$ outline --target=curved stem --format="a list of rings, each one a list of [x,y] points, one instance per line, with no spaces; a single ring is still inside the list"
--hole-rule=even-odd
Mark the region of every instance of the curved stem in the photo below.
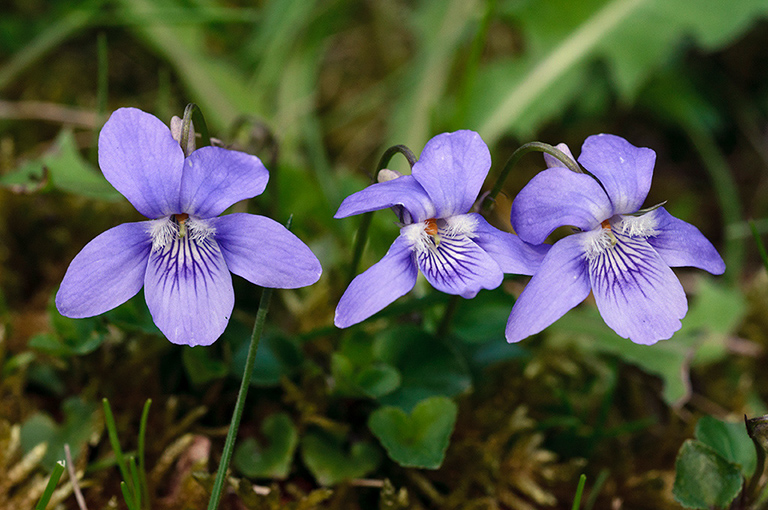
[[[361,220],[358,228],[353,251],[352,262],[349,269],[347,280],[347,286],[356,275],[358,266],[362,256],[373,215],[373,211],[364,214]],[[378,173],[387,166],[394,155],[398,153],[402,154],[407,160],[412,169],[417,160],[416,157],[410,149],[404,145],[395,145],[387,149],[381,157],[372,178],[372,184],[377,182]]]
[[[242,416],[246,398],[252,375],[259,342],[263,329],[273,290],[269,288],[263,288],[259,306],[252,334],[243,376],[229,430],[225,442],[224,448],[207,510],[217,510],[220,501],[226,475],[233,451],[237,433]]]
[[[514,165],[526,154],[530,152],[544,152],[556,158],[564,164],[569,169],[577,173],[585,173],[575,161],[557,148],[545,143],[539,142],[529,142],[518,148],[509,158],[490,193],[486,196],[483,202],[482,210],[486,211],[492,208],[496,197],[501,190],[506,179]]]

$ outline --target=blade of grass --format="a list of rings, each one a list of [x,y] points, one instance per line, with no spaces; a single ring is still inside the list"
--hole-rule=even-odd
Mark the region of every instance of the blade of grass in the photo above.
[[[579,510],[582,496],[586,481],[586,474],[581,474],[579,480],[576,492],[572,506],[572,510]]]
[[[66,468],[65,461],[61,460],[55,464],[43,493],[34,510],[44,510],[48,504],[54,491],[60,480],[60,479]]]
[[[130,474],[119,441],[115,421],[108,399],[105,398],[102,400],[108,436],[122,477],[125,481],[130,481]]]
[[[122,494],[123,494],[124,500],[129,510],[139,510],[135,503],[133,496],[130,489],[125,481],[121,481],[120,486]]]
[[[88,26],[96,15],[99,7],[102,2],[99,0],[86,3],[82,9],[73,10],[60,19],[54,21],[44,30],[12,57],[0,70],[0,92],[9,85],[22,73],[53,49],[59,47],[61,43]]]
[[[138,442],[138,453],[139,471],[141,491],[147,506],[149,509],[149,493],[146,474],[145,455],[145,442],[146,432],[149,410],[152,403],[152,399],[147,399],[144,406],[140,422]]]
[[[765,267],[768,272],[768,252],[760,237],[757,227],[754,220],[750,219],[749,222],[750,228],[754,239],[757,246],[758,252]]]

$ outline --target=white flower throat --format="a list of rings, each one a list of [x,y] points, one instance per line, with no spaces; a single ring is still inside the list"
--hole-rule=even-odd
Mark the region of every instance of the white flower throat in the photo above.
[[[632,239],[646,239],[658,234],[658,221],[654,210],[640,216],[624,215],[618,215],[603,221],[600,227],[584,233],[584,246],[586,255],[589,260],[596,258],[615,246],[619,241],[618,234],[622,237],[628,237]]]
[[[405,236],[411,243],[415,251],[420,253],[432,250],[438,250],[443,239],[470,238],[475,237],[476,220],[472,217],[468,215],[458,215],[443,219],[431,218],[421,222],[412,223],[401,228],[401,235]]]
[[[158,251],[163,249],[171,243],[187,237],[197,244],[202,244],[215,234],[215,228],[205,220],[183,213],[181,214],[176,214],[150,221],[149,231],[152,242],[152,251]]]

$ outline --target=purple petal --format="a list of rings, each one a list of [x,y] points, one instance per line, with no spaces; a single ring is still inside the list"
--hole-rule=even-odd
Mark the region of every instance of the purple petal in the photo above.
[[[464,130],[437,135],[426,144],[418,162],[412,168],[412,175],[424,188],[434,204],[439,218],[446,218],[453,215],[467,213],[475,202],[491,165],[491,158],[488,148],[479,135],[473,131]]]
[[[615,233],[618,242],[590,261],[589,274],[593,291],[598,308],[607,325],[619,335],[636,343],[650,345],[660,340],[670,338],[681,326],[681,321],[687,311],[686,297],[680,282],[669,267],[646,241]]]
[[[453,237],[443,236],[438,245],[417,252],[416,257],[419,268],[429,283],[436,289],[446,293],[460,295],[465,298],[472,298],[482,289],[493,289],[499,286],[503,280],[503,273],[498,263],[485,251],[466,236]]]
[[[614,214],[634,213],[640,209],[650,189],[656,154],[652,149],[636,147],[620,137],[606,134],[589,136],[583,144],[581,154],[578,160],[582,166],[600,180],[611,200]]]
[[[611,208],[609,200],[597,181],[585,174],[579,174],[564,168],[551,168],[536,175],[521,191],[513,201],[511,213],[511,220],[513,227],[522,240],[535,245],[541,244],[555,228],[565,225],[574,226],[586,231],[593,229],[603,221],[611,216]]]
[[[513,307],[506,328],[506,337],[508,342],[516,342],[542,331],[586,298],[589,294],[590,288],[582,234],[574,234],[555,243],[546,256],[540,267],[518,298]]]
[[[318,260],[308,246],[281,224],[266,217],[242,213],[234,213],[210,220],[216,231],[215,238],[218,243],[229,270],[234,273],[259,286],[274,288],[297,288],[311,285],[319,279],[322,269]]]
[[[343,201],[333,218],[341,218],[394,206],[401,205],[407,209],[415,222],[423,221],[427,219],[435,217],[435,208],[426,192],[413,176],[406,175],[389,181],[373,184],[364,189],[349,196]]]
[[[184,161],[184,171],[181,183],[181,193],[180,204],[183,212],[203,218],[216,217],[233,204],[241,200],[252,198],[262,193],[266,187],[269,176],[267,169],[257,157],[241,152],[208,146],[195,151]]]
[[[725,270],[725,263],[714,247],[695,226],[674,217],[663,208],[663,206],[647,214],[654,215],[654,219],[657,223],[656,229],[659,234],[648,238],[648,242],[659,254],[664,262],[671,267],[682,267],[687,266],[696,267],[717,275],[722,274]]]
[[[72,261],[64,277],[55,299],[56,307],[62,315],[73,318],[80,318],[98,315],[118,306],[137,294],[143,285],[151,243],[147,222],[124,223],[106,231],[87,244]]]
[[[418,271],[413,259],[413,251],[408,241],[403,237],[398,237],[382,259],[354,279],[344,293],[336,309],[334,324],[340,328],[345,328],[360,322],[380,311],[388,305],[411,290],[416,282]]]
[[[547,153],[543,154],[545,162],[548,168],[553,168],[557,167],[562,168],[567,168],[564,162],[561,161],[557,158]],[[562,152],[568,157],[575,163],[576,161],[571,152],[568,146],[564,143],[561,143],[554,147]]]
[[[185,236],[150,254],[145,281],[145,298],[155,324],[172,343],[190,345],[210,345],[222,334],[229,320],[234,304],[234,295],[231,276],[218,245],[212,240],[196,242]]]
[[[543,244],[534,246],[524,242],[517,236],[497,229],[492,226],[480,215],[475,212],[468,215],[475,218],[476,224],[473,241],[491,256],[496,262],[504,273],[528,275],[534,274],[540,265],[551,246]]]
[[[98,145],[98,154],[99,164],[106,179],[122,194],[129,200],[140,213],[149,218],[156,218],[182,212],[179,207],[179,193],[184,161],[184,155],[179,143],[174,140],[168,127],[156,117],[135,108],[121,108],[114,112],[101,130]]]

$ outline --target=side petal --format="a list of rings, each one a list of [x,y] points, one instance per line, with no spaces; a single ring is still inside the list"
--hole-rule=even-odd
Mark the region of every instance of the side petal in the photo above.
[[[197,242],[185,236],[150,254],[145,280],[145,297],[150,312],[156,325],[172,343],[190,345],[210,345],[222,334],[229,320],[234,304],[234,294],[231,277],[218,245],[212,240]]]
[[[468,215],[475,218],[476,226],[473,241],[496,261],[504,273],[512,274],[533,275],[540,265],[551,246],[544,244],[534,246],[524,242],[516,235],[499,230],[492,226],[480,215],[475,212]]]
[[[468,130],[461,130],[456,132],[437,135],[427,143],[417,163],[413,166],[412,175],[423,187],[435,205],[437,217],[446,218],[453,215],[467,213],[477,199],[480,191],[491,165],[491,158],[489,150],[479,134]]]
[[[353,279],[341,298],[336,309],[334,323],[338,328],[345,328],[360,322],[380,311],[388,305],[411,290],[416,282],[418,271],[413,259],[413,251],[408,241],[402,237],[398,237],[383,258],[364,272]]]
[[[178,142],[173,139],[170,129],[161,121],[152,115],[134,108],[121,108],[114,112],[101,130],[98,145],[98,156],[100,168],[108,181],[131,202],[138,211],[145,216],[153,219],[182,212],[179,208],[179,193],[184,161],[184,154]]]
[[[333,218],[344,218],[349,216],[400,205],[407,209],[415,222],[423,221],[427,219],[435,217],[435,208],[426,192],[413,176],[406,175],[387,181],[374,184],[345,198]]]
[[[297,288],[311,285],[319,279],[322,271],[320,263],[308,246],[281,224],[266,217],[242,213],[234,213],[210,220],[216,231],[215,238],[219,245],[223,256],[230,271],[259,286],[274,288]]]
[[[656,155],[654,151],[648,148],[642,148],[636,147],[620,137],[607,134],[589,136],[583,144],[581,154],[578,160],[582,166],[600,180],[611,200],[614,214],[634,213],[640,209],[650,189]]]
[[[151,243],[148,222],[124,223],[108,230],[95,238],[84,247],[72,261],[64,277],[55,299],[56,307],[62,315],[73,318],[81,318],[95,316],[117,307],[138,293],[143,285]]]
[[[482,289],[493,289],[499,286],[503,280],[503,273],[498,263],[485,251],[468,237],[463,235],[456,237],[443,236],[438,245],[417,251],[416,257],[419,268],[429,283],[439,291],[451,294],[460,295],[465,298],[472,298]]]
[[[597,306],[606,324],[619,335],[636,343],[649,345],[671,337],[681,326],[681,321],[687,311],[687,300],[680,282],[669,267],[646,241],[615,233],[618,243],[590,261],[589,270],[590,279]]]
[[[658,252],[664,262],[671,267],[683,267],[687,266],[700,268],[716,275],[722,274],[725,270],[725,263],[715,248],[696,227],[669,214],[662,206],[661,207],[647,214],[653,214],[658,234],[647,239],[648,243]]]
[[[517,342],[529,336],[540,332],[564,315],[569,310],[581,302],[589,295],[590,287],[582,236],[578,233],[564,238],[554,244],[547,254],[538,270],[518,298],[513,307],[506,328],[506,336],[508,343]]]
[[[269,178],[268,170],[257,157],[241,152],[210,146],[195,150],[184,162],[180,202],[182,212],[204,218],[216,217],[238,201],[255,197],[263,192]]]
[[[612,215],[610,201],[596,180],[585,174],[578,174],[565,168],[550,168],[539,173],[523,188],[513,201],[511,212],[511,223],[517,234],[526,242],[537,245],[542,243],[555,228],[566,225],[574,226],[586,231],[594,228]]]

